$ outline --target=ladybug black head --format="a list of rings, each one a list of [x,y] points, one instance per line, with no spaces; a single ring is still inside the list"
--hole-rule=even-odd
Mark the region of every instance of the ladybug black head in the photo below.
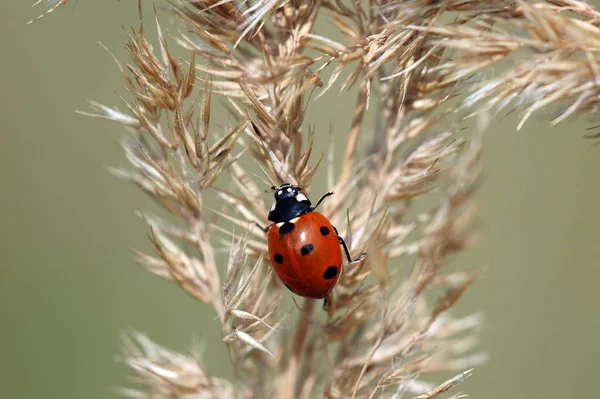
[[[293,219],[303,214],[312,210],[310,200],[305,195],[300,192],[301,188],[290,184],[289,182],[277,187],[272,188],[275,190],[274,194],[275,202],[271,208],[268,218],[271,221],[276,223],[283,222]]]
[[[274,197],[276,201],[280,201],[286,198],[295,197],[299,195],[301,188],[296,186],[292,186],[290,183],[286,183],[278,187],[273,187],[274,191],[275,189]]]

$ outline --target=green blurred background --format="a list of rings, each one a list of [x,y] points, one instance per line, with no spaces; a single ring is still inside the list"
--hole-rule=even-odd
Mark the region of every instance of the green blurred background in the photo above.
[[[133,210],[152,206],[134,187],[108,174],[104,166],[126,166],[118,143],[121,133],[119,126],[74,114],[74,109],[87,110],[87,98],[111,105],[119,104],[113,90],[122,88],[120,77],[110,56],[97,43],[101,42],[123,60],[124,27],[137,24],[136,1],[78,1],[28,27],[24,24],[42,10],[29,8],[33,0],[14,0],[0,4],[0,46],[2,53],[0,108],[2,127],[0,182],[2,218],[1,228],[0,313],[0,398],[113,398],[115,387],[127,385],[130,372],[116,361],[120,351],[119,332],[130,327],[147,333],[158,342],[183,352],[197,338],[210,342],[205,357],[212,373],[226,377],[230,372],[220,339],[218,323],[209,309],[193,301],[175,287],[134,265],[128,248],[148,249],[147,229]],[[582,137],[594,121],[569,122],[551,130],[543,120],[528,122],[522,132],[514,132],[514,117],[498,122],[486,137],[485,169],[487,178],[479,194],[484,233],[482,244],[458,260],[468,267],[484,267],[482,278],[461,302],[457,314],[484,311],[486,319],[479,346],[492,357],[488,365],[481,367],[460,389],[477,398],[541,398],[595,396],[600,344],[598,339],[600,291],[600,246],[598,242],[600,183],[598,178],[600,147]],[[309,114],[317,129],[328,129],[330,116],[351,112],[352,103],[328,100],[328,107],[338,107],[330,114]],[[333,123],[337,133],[348,127]],[[218,125],[219,113],[212,116]]]

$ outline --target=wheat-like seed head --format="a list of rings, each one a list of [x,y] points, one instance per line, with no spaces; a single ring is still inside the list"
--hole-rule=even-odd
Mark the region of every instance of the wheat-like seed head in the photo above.
[[[126,361],[135,371],[142,390],[123,390],[127,396],[153,398],[398,398],[409,395],[422,399],[438,397],[468,377],[486,356],[470,353],[477,341],[473,334],[481,322],[480,314],[455,319],[448,312],[475,280],[473,272],[445,269],[452,256],[468,247],[476,239],[470,227],[477,209],[469,202],[480,177],[481,140],[489,114],[514,104],[523,111],[523,123],[534,111],[552,104],[562,106],[552,123],[557,123],[578,111],[596,112],[600,98],[598,83],[600,67],[600,13],[585,1],[526,2],[494,0],[483,1],[373,0],[361,2],[286,0],[176,0],[168,3],[168,14],[176,19],[176,30],[166,36],[157,16],[158,38],[149,38],[143,26],[129,31],[129,64],[118,64],[131,98],[123,99],[127,113],[93,102],[91,115],[120,123],[128,132],[123,146],[131,167],[112,171],[137,185],[182,223],[176,226],[149,214],[141,215],[149,225],[154,254],[135,253],[137,260],[152,272],[178,284],[185,292],[215,309],[237,380],[231,382],[210,376],[199,357],[169,352],[136,332],[126,339]],[[252,223],[265,221],[268,210],[264,189],[288,181],[308,191],[317,173],[327,175],[335,195],[324,203],[324,213],[338,226],[353,255],[366,252],[365,259],[345,265],[327,314],[320,311],[313,300],[304,300],[290,318],[281,310],[282,299],[291,295],[276,278],[268,260],[265,234]],[[313,153],[314,142],[326,140],[324,133],[307,126],[320,98],[326,91],[356,87],[356,100],[339,173],[336,177],[332,154],[320,157]],[[211,128],[211,111],[214,97],[224,102],[236,124],[221,133]],[[240,164],[245,157],[257,161],[269,183],[263,182]],[[459,374],[439,385],[428,382],[428,372],[450,371]],[[215,212],[205,208],[205,197],[216,194],[225,206]],[[461,125],[465,110],[479,118],[465,133]],[[175,57],[170,47],[174,41],[189,53],[183,60]],[[237,234],[212,221],[214,214],[236,227]],[[228,262],[218,261],[217,246],[228,248]],[[364,124],[366,113],[376,113],[374,128]],[[485,73],[492,64],[503,71],[498,77]],[[339,40],[324,34],[323,25],[336,30]],[[50,10],[63,6],[67,1],[53,1]]]

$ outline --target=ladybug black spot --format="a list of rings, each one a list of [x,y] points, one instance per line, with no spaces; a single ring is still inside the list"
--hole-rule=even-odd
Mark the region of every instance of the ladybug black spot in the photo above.
[[[294,228],[295,227],[294,224],[287,221],[283,223],[283,224],[279,229],[279,233],[281,234],[285,234],[292,231]]]
[[[277,253],[274,255],[274,259],[278,264],[282,264],[284,260],[283,256],[281,254]]]
[[[327,280],[328,280],[332,279],[336,277],[338,273],[338,267],[334,266],[331,266],[326,269],[326,270],[323,277]]]
[[[321,228],[320,226],[320,231],[323,236],[325,236],[329,235],[330,231],[328,227],[324,226],[322,226]]]
[[[302,247],[301,252],[302,255],[305,256],[312,252],[314,248],[313,244],[307,244]]]

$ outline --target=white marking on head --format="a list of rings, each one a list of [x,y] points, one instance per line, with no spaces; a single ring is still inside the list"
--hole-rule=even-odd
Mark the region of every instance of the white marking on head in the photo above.
[[[292,188],[289,188],[288,186],[287,191],[288,192],[292,192]]]
[[[280,222],[275,225],[279,228],[283,226],[284,222]]]
[[[282,195],[283,191],[282,193],[282,190],[279,190],[277,193],[278,195]]]
[[[270,209],[270,211],[273,211],[276,207],[276,203],[273,203]]]
[[[297,217],[295,218],[290,220],[289,222],[293,224],[297,222],[299,219],[299,217]]]
[[[295,197],[298,202],[304,201],[308,200],[306,196],[305,195],[300,193],[301,194],[299,194]]]

